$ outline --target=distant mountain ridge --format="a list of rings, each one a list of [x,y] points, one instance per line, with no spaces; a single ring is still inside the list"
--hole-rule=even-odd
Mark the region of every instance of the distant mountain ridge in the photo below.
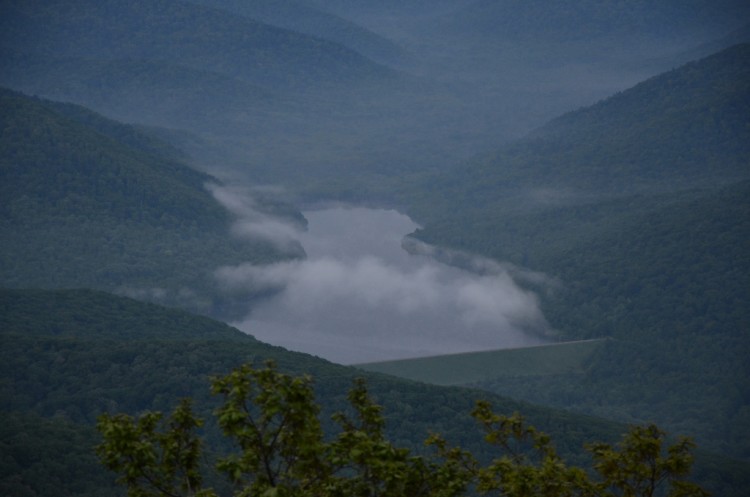
[[[673,1],[662,9],[637,2],[633,16],[648,20],[652,9],[660,20],[675,8],[685,28],[678,42],[671,42],[647,25],[634,21],[632,44],[617,35],[604,44],[585,38],[572,44],[553,41],[555,24],[538,27],[533,43],[493,40],[502,33],[494,12],[480,15],[476,23],[490,26],[475,43],[430,24],[430,19],[453,10],[498,8],[531,24],[543,3],[500,2],[496,4],[465,2],[353,2],[200,0],[201,5],[181,0],[114,2],[39,0],[32,2],[6,0],[0,4],[0,84],[28,93],[85,105],[116,119],[191,132],[199,138],[186,143],[197,163],[214,174],[231,173],[256,182],[280,184],[309,196],[335,196],[342,201],[367,195],[370,200],[392,201],[394,185],[405,175],[446,168],[479,152],[486,152],[561,113],[603,97],[655,73],[684,51],[727,34],[715,17],[728,18],[727,14],[701,15],[722,10],[712,6],[681,10]],[[566,28],[575,32],[578,20],[607,18],[609,2],[601,6],[584,1],[549,5],[549,16],[568,12]],[[709,21],[711,36],[693,37],[702,20]],[[381,63],[400,58],[401,47],[408,52],[405,60],[396,60],[398,70]],[[734,9],[736,21],[741,22],[741,6]]]
[[[531,190],[559,192],[572,198],[601,193],[616,194],[640,190],[674,190],[708,184],[727,184],[750,176],[750,133],[747,127],[747,117],[750,113],[750,44],[742,44],[650,79],[596,104],[562,116],[493,154],[469,163],[444,181],[455,192],[472,192],[472,207],[501,200],[505,194],[527,196]]]
[[[690,31],[706,34],[717,32],[717,28],[726,29],[737,28],[750,14],[750,9],[745,2],[734,0],[723,0],[708,2],[704,0],[668,1],[654,2],[639,0],[625,2],[582,0],[562,3],[545,0],[477,0],[443,18],[438,24],[442,29],[473,35],[482,34],[497,39],[551,40],[568,41],[626,35],[640,31],[668,38]]]
[[[129,2],[81,0],[62,2],[48,0],[34,3],[9,1],[4,2],[1,20],[0,46],[7,50],[14,50],[34,56],[81,57],[93,60],[131,59],[170,62],[235,77],[258,84],[303,87],[311,82],[333,84],[347,83],[361,78],[388,77],[389,71],[353,51],[335,43],[274,27],[226,12],[176,0],[160,0],[156,2]]]
[[[177,0],[127,2],[80,0],[65,2],[50,0],[27,2],[8,0],[0,4],[0,84],[30,94],[82,104],[115,119],[190,132],[199,139],[180,144],[205,169],[217,175],[240,172],[248,182],[311,184],[311,177],[324,170],[330,177],[362,167],[381,169],[383,165],[399,164],[390,150],[394,140],[405,140],[397,128],[415,129],[411,122],[430,129],[437,126],[413,113],[408,106],[420,113],[433,114],[431,88],[403,73],[375,62],[347,46],[322,37],[276,27],[235,12]],[[350,24],[336,20],[333,26],[319,26],[324,31],[336,31],[344,23],[343,38],[350,37],[376,50],[383,50],[383,38],[370,39]],[[227,7],[271,9],[276,17],[297,5],[241,5],[226,3]],[[312,20],[298,14],[292,18],[304,24]],[[393,126],[402,119],[411,119],[410,124]],[[443,110],[439,119],[452,118]],[[333,16],[321,15],[326,24]]]
[[[353,49],[366,56],[382,63],[397,63],[404,54],[402,49],[393,42],[347,20],[318,8],[304,1],[286,0],[189,0],[194,3],[228,11],[272,25],[330,40]]]
[[[7,85],[30,94],[40,95],[50,99],[74,102],[103,111],[117,119],[179,129],[196,130],[198,123],[210,123],[216,126],[213,132],[223,132],[236,126],[238,121],[247,121],[249,117],[262,116],[274,107],[285,106],[285,95],[270,89],[218,73],[167,62],[129,59],[93,60],[80,57],[65,58],[29,55],[21,52],[13,52],[2,58],[5,71],[3,79]]]

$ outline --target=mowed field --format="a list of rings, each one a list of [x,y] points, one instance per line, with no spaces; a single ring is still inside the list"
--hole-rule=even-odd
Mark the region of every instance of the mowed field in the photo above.
[[[582,371],[587,360],[608,339],[595,339],[551,344],[520,348],[445,355],[359,364],[355,367],[372,372],[376,372],[438,385],[463,385],[506,376],[554,375]]]

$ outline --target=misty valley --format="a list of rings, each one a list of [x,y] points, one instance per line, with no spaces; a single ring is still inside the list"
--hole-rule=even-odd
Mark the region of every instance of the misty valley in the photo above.
[[[460,478],[501,457],[506,447],[488,445],[474,418],[487,401],[510,424],[517,412],[531,425],[550,435],[561,458],[590,476],[604,467],[596,460],[635,426],[658,425],[672,444],[687,436],[697,444],[684,461],[664,466],[681,478],[663,477],[658,495],[704,495],[681,477],[720,497],[750,495],[750,116],[750,5],[738,0],[516,2],[505,0],[0,0],[0,494],[18,497],[127,495],[129,490],[104,466],[102,420],[147,419],[152,411],[170,412],[186,397],[205,424],[194,427],[205,451],[195,463],[216,495],[261,495],[257,473],[228,478],[216,472],[217,462],[238,448],[224,437],[215,381],[244,363],[259,378],[276,378],[247,415],[278,393],[314,394],[315,402],[286,413],[315,412],[321,422],[319,452],[349,469],[334,472],[326,495],[520,495],[511,483],[515,465],[493,473],[505,487]],[[399,489],[371,481],[357,490],[331,490],[370,464],[378,465]],[[541,486],[576,471],[544,476],[531,451],[517,457]],[[576,487],[581,495],[629,495],[609,479],[595,490]],[[350,419],[363,383],[376,404]],[[269,459],[293,467],[307,441]],[[381,455],[349,468],[342,460],[378,446]],[[477,459],[459,466],[445,447],[462,447]],[[297,495],[318,495],[322,490],[300,490],[308,480],[287,469]],[[421,471],[433,481],[415,490],[404,483]],[[203,495],[189,484],[187,490],[157,491],[152,495]],[[358,437],[362,445],[333,454],[338,443]],[[385,442],[404,448],[387,453]]]
[[[507,272],[497,268],[492,274],[480,274],[442,264],[425,255],[411,255],[402,248],[402,239],[418,227],[408,217],[391,210],[338,207],[302,213],[308,221],[307,231],[300,234],[300,241],[307,255],[306,259],[261,266],[243,265],[218,268],[217,275],[228,287],[277,287],[279,292],[263,302],[252,306],[247,317],[234,325],[266,342],[309,353],[343,364],[348,364],[529,345],[543,342],[547,326],[534,295],[518,286]]]

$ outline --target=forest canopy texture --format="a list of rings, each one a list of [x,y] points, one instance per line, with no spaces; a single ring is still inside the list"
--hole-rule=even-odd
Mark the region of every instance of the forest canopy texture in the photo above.
[[[480,495],[527,496],[613,496],[649,497],[660,494],[664,485],[668,497],[708,496],[708,492],[684,480],[692,464],[692,443],[684,438],[667,447],[665,434],[654,425],[632,428],[616,447],[603,443],[592,444],[586,449],[593,455],[594,478],[583,469],[567,465],[557,454],[549,436],[526,424],[518,414],[507,416],[496,415],[488,402],[479,401],[471,414],[486,432],[484,438],[499,454],[487,465],[481,465],[470,453],[450,445],[437,433],[424,442],[435,449],[436,459],[412,455],[408,449],[395,447],[385,436],[382,408],[372,401],[361,378],[348,393],[350,412],[338,412],[332,417],[340,429],[331,441],[325,441],[310,377],[294,377],[278,372],[272,363],[261,369],[246,365],[212,381],[212,392],[223,397],[223,404],[214,412],[224,434],[233,439],[238,451],[220,459],[216,467],[233,481],[236,496],[371,496],[408,497],[465,495],[470,487]],[[125,415],[102,415],[97,425],[105,440],[96,449],[104,465],[117,472],[131,496],[217,496],[213,489],[203,489],[200,470],[201,442],[195,432],[203,423],[193,415],[190,401],[185,398],[167,419],[152,411],[135,418]]]

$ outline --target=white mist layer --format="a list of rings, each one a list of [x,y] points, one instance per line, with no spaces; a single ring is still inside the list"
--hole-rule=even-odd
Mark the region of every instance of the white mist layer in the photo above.
[[[507,271],[498,266],[491,273],[479,275],[442,264],[430,257],[408,254],[400,247],[403,237],[418,227],[409,218],[394,211],[359,208],[335,208],[304,213],[309,222],[307,233],[299,233],[299,238],[308,255],[307,259],[262,266],[247,264],[220,268],[215,275],[228,290],[249,289],[277,289],[276,296],[256,305],[244,320],[233,324],[262,341],[313,354],[344,364],[522,346],[541,343],[529,331],[542,334],[547,327],[534,294],[519,287]]]
[[[293,251],[298,242],[300,230],[289,223],[267,214],[257,208],[251,190],[247,188],[222,186],[214,184],[206,184],[205,186],[218,202],[237,218],[231,228],[232,234],[238,237],[248,239],[260,239],[272,243],[278,249],[285,252]]]

